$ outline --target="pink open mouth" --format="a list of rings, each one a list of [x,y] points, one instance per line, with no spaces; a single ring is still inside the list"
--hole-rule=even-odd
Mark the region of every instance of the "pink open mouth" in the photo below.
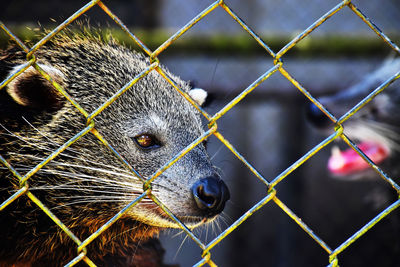
[[[328,164],[328,168],[331,173],[337,175],[351,175],[369,168],[368,163],[354,150],[350,148],[342,151],[337,147],[332,148],[332,154],[329,159]],[[382,144],[367,141],[369,142],[364,141],[357,145],[359,149],[371,159],[375,164],[378,164],[385,160],[390,154],[388,148]]]

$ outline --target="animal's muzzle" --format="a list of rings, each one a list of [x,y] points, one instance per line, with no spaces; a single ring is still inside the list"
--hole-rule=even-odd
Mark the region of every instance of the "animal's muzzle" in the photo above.
[[[192,194],[195,202],[198,208],[208,217],[212,217],[220,213],[224,208],[226,201],[230,199],[230,194],[227,186],[221,179],[216,177],[211,176],[209,177],[203,178],[196,182],[192,187]]]

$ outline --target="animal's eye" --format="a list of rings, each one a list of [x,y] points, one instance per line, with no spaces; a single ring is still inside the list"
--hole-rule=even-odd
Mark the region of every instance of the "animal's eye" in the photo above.
[[[142,134],[135,137],[134,138],[134,139],[138,145],[142,148],[149,149],[154,148],[158,148],[161,146],[159,141],[152,135],[146,134]]]

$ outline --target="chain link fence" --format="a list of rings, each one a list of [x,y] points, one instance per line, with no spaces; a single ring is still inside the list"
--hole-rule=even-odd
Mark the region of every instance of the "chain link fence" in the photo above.
[[[30,48],[14,34],[4,23],[0,23],[2,30],[19,46],[21,50],[27,53],[26,62],[14,73],[1,82],[0,89],[2,89],[25,70],[32,66],[84,115],[88,125],[68,141],[50,154],[46,159],[25,174],[20,173],[0,155],[0,161],[13,175],[19,179],[20,189],[1,204],[0,211],[22,196],[27,196],[63,230],[75,243],[78,253],[66,266],[72,266],[82,261],[91,266],[95,266],[86,247],[105,231],[133,206],[137,204],[146,197],[150,198],[173,220],[177,223],[187,236],[193,240],[201,250],[202,259],[193,266],[217,266],[218,262],[214,261],[212,254],[213,249],[216,245],[224,243],[226,237],[236,230],[240,225],[266,205],[275,205],[306,233],[326,254],[328,266],[339,266],[338,256],[400,205],[400,200],[395,201],[379,214],[338,246],[332,247],[316,234],[319,229],[312,229],[277,196],[277,185],[284,183],[289,175],[295,172],[303,164],[336,139],[341,139],[361,156],[382,179],[392,187],[396,194],[400,194],[400,187],[359,149],[343,132],[344,128],[343,123],[348,120],[376,96],[383,91],[400,77],[400,71],[369,93],[365,98],[339,118],[330,113],[287,69],[281,58],[294,48],[301,41],[322,25],[330,18],[346,10],[350,12],[364,23],[396,54],[400,54],[400,47],[389,38],[350,0],[343,1],[339,3],[288,42],[283,48],[276,52],[254,31],[231,8],[229,4],[222,1],[215,1],[197,15],[162,44],[153,51],[124,24],[102,1],[94,0],[86,4]],[[127,162],[116,152],[96,129],[94,118],[151,71],[155,71],[162,75],[184,98],[197,108],[208,122],[209,129],[163,166],[148,179],[139,177],[143,182],[144,192],[85,240],[81,240],[69,229],[30,190],[27,182],[42,168],[58,156],[75,142],[87,134],[94,134],[125,166]],[[335,132],[310,150],[284,171],[271,180],[266,179],[219,131],[217,124],[227,113],[263,83],[268,83],[269,78],[280,74],[298,89],[298,93],[304,95],[322,111],[335,125]],[[151,193],[151,184],[167,169],[192,149],[211,136],[213,135],[240,160],[265,187],[265,195],[252,207],[212,240],[206,243],[181,222],[172,212]],[[96,6],[102,10],[140,47],[142,52],[149,57],[151,64],[93,112],[89,113],[78,104],[68,93],[68,88],[63,88],[53,80],[36,62],[35,52],[66,27],[89,10]],[[234,21],[239,25],[249,38],[253,38],[273,63],[272,67],[268,69],[251,84],[221,109],[212,115],[208,113],[200,107],[184,92],[173,81],[159,66],[159,56],[201,20],[205,20],[216,10],[225,12]],[[139,175],[130,167],[134,176]]]

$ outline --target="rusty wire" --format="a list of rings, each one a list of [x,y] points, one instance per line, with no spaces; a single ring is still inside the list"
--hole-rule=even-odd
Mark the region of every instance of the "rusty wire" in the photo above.
[[[286,71],[285,65],[280,58],[284,55],[327,20],[345,8],[349,8],[352,12],[369,26],[391,49],[400,54],[400,48],[392,41],[368,18],[349,0],[342,1],[322,16],[306,29],[295,37],[276,53],[222,0],[215,1],[175,33],[156,49],[152,51],[124,25],[122,21],[100,0],[93,0],[86,4],[30,48],[8,29],[4,23],[0,22],[0,26],[9,37],[27,54],[26,61],[21,67],[0,83],[0,90],[28,68],[32,66],[75,106],[87,120],[87,126],[52,153],[44,160],[24,175],[19,174],[0,154],[0,161],[20,182],[20,189],[0,205],[0,211],[15,200],[23,195],[27,196],[55,222],[77,245],[77,256],[65,266],[72,266],[81,261],[90,266],[95,266],[87,254],[86,246],[104,232],[114,223],[130,208],[148,196],[202,249],[202,259],[193,266],[218,266],[212,259],[211,250],[233,231],[262,207],[268,203],[273,202],[308,234],[327,254],[329,266],[338,266],[339,262],[337,256],[386,216],[400,206],[400,200],[393,203],[336,248],[331,248],[309,227],[277,197],[275,186],[284,181],[286,177],[323,148],[334,140],[341,138],[353,149],[387,182],[400,194],[400,187],[360,150],[343,132],[344,128],[342,124],[393,82],[400,77],[400,72],[394,75],[374,90],[338,120],[294,78]],[[284,171],[273,179],[269,181],[250,164],[218,130],[217,123],[224,115],[228,111],[270,77],[279,72],[314,104],[331,120],[335,123],[335,132],[313,148]],[[267,193],[263,198],[210,242],[205,244],[187,227],[162,203],[151,193],[151,183],[163,172],[192,149],[211,135],[215,136],[259,179],[265,184]],[[69,146],[85,135],[90,133],[94,135],[143,182],[144,192],[124,208],[85,240],[79,240],[29,189],[29,179],[46,164],[55,158]],[[139,175],[100,134],[96,129],[93,119],[138,81],[154,70],[158,72],[186,99],[199,110],[204,117],[209,121],[209,130],[199,137],[158,170],[147,180]],[[258,43],[274,61],[274,66],[263,74],[223,108],[212,116],[199,107],[187,94],[183,92],[159,66],[158,56],[198,22],[204,19],[217,8],[222,9],[248,33],[250,38],[254,38]],[[90,114],[68,95],[67,91],[58,84],[36,63],[35,52],[52,38],[87,11],[97,4],[150,58],[151,64],[123,87],[98,108]]]

